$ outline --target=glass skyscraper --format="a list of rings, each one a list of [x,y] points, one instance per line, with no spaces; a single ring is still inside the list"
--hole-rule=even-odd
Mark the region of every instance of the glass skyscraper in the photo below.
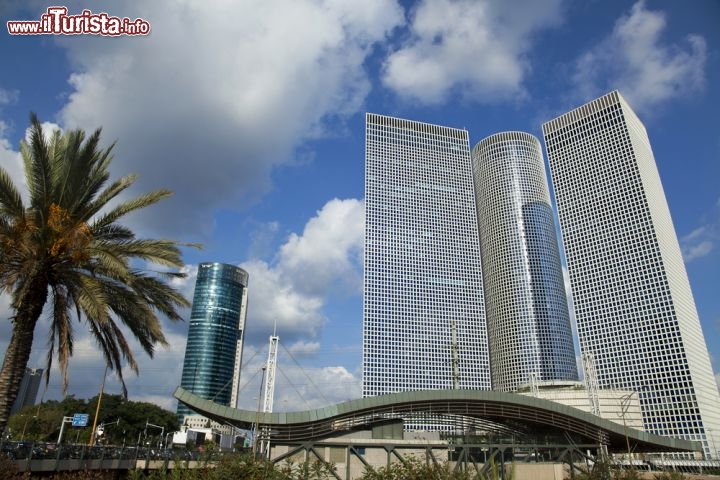
[[[482,276],[468,135],[467,131],[373,114],[366,114],[366,170],[365,174],[366,226],[364,261],[363,350],[363,397],[411,390],[459,388],[490,389],[490,375],[482,285]]]
[[[201,263],[198,268],[181,382],[183,388],[205,399],[233,407],[237,407],[237,394],[239,386],[247,304],[248,274],[241,268],[231,265],[219,263]],[[195,413],[183,404],[178,404],[177,414],[181,417]]]
[[[638,391],[645,429],[653,433],[703,442],[706,457],[716,458],[715,446],[720,444],[720,400],[682,256],[657,168],[645,128],[623,97],[616,90],[544,124],[543,129],[555,193],[577,320],[581,351],[593,354],[598,383],[601,388],[624,388]]]
[[[10,412],[12,414],[27,406],[35,404],[41,381],[44,369],[38,369],[26,368],[25,373],[21,381],[18,394]]]
[[[479,227],[492,381],[493,390],[514,391],[521,385],[530,382],[533,375],[537,381],[578,379],[576,359],[554,220],[540,142],[536,137],[524,132],[503,132],[491,136],[479,142],[472,150],[472,157]]]

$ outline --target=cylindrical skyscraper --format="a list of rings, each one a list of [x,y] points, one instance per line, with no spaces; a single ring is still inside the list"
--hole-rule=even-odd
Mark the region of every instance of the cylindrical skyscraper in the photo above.
[[[201,263],[198,268],[181,382],[183,388],[203,398],[208,399],[220,404],[236,407],[241,365],[247,303],[248,273],[241,268],[231,265],[219,263]],[[177,412],[180,417],[194,413],[180,402]]]
[[[521,384],[530,382],[532,375],[538,380],[577,380],[578,376],[567,301],[552,210],[540,143],[534,136],[521,132],[503,132],[491,136],[478,143],[471,152],[475,185],[490,356],[492,385],[494,390],[513,391]]]

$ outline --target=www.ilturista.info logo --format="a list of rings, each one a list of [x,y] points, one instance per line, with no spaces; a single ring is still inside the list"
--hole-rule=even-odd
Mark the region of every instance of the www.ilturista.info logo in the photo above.
[[[12,35],[33,35],[62,34],[66,35],[87,34],[112,36],[127,35],[148,35],[151,29],[150,24],[140,17],[132,21],[127,17],[121,18],[102,13],[94,14],[88,9],[83,10],[80,15],[67,15],[67,7],[56,6],[47,8],[47,13],[42,15],[40,21],[7,21],[8,32]]]

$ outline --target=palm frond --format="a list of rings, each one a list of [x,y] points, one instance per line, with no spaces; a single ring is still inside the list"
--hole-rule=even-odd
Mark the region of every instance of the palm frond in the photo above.
[[[100,228],[95,228],[91,227],[92,234],[95,241],[105,244],[115,243],[128,241],[135,238],[135,234],[128,228],[113,222],[112,224],[106,225]]]
[[[172,195],[169,190],[161,189],[146,194],[131,200],[122,203],[103,215],[92,223],[92,229],[101,228],[114,222],[129,213],[136,210],[144,208]]]
[[[133,280],[130,286],[140,295],[148,300],[151,306],[171,320],[181,320],[182,317],[177,312],[177,308],[188,308],[192,305],[182,294],[164,282],[154,277],[145,275],[137,271],[133,273]]]
[[[129,367],[137,373],[137,364],[127,343],[121,331],[118,330],[113,322],[101,324],[94,322],[89,322],[90,331],[93,337],[98,344],[103,355],[107,366],[116,372],[121,382],[124,397],[127,397],[127,390],[122,373],[123,367],[123,359],[127,360]]]
[[[132,185],[137,180],[137,175],[130,174],[123,177],[109,185],[92,200],[87,203],[82,213],[78,212],[79,216],[84,219],[89,219],[93,217],[105,207],[114,198]],[[103,224],[108,225],[111,223]]]
[[[0,215],[7,217],[10,219],[22,219],[24,216],[24,207],[21,196],[8,172],[0,165]]]
[[[98,129],[81,147],[77,153],[77,158],[73,175],[81,174],[82,182],[78,182],[74,187],[73,203],[69,205],[69,209],[79,218],[86,221],[92,216],[87,213],[87,206],[91,205],[109,179],[109,164],[112,159],[112,153],[115,143],[103,150],[98,150],[101,129]]]
[[[176,242],[169,240],[162,240],[142,239],[116,244],[114,248],[117,254],[132,258],[140,259],[160,265],[176,267],[181,267],[184,265],[181,252]]]
[[[67,391],[68,381],[68,369],[69,359],[72,355],[73,351],[73,330],[69,312],[67,293],[64,287],[55,284],[52,289],[53,314],[51,320],[50,335],[51,343],[48,349],[48,357],[47,368],[50,369],[52,365],[52,352],[55,346],[55,341],[57,341],[57,354],[60,372],[63,378],[63,391]]]
[[[48,204],[47,199],[50,193],[50,172],[49,147],[37,115],[33,112],[30,117],[31,124],[30,128],[29,143],[24,140],[21,141],[21,156],[23,160],[26,177],[26,183],[28,187],[32,206],[36,208]]]
[[[132,333],[143,349],[151,358],[154,354],[154,350],[156,343],[166,347],[167,343],[163,333],[161,323],[146,301],[138,294],[126,288],[107,283],[105,286],[110,299],[109,308],[114,314]]]

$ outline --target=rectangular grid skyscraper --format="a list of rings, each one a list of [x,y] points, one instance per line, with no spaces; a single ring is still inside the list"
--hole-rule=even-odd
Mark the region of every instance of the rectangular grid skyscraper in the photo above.
[[[363,347],[363,397],[411,390],[452,388],[456,384],[461,388],[490,389],[490,377],[480,255],[468,135],[467,131],[373,114],[366,114],[366,170],[365,174],[366,224],[364,268]]]
[[[716,458],[716,445],[720,445],[720,400],[679,245],[647,134],[641,121],[618,92],[613,92],[544,124],[543,128],[567,261],[582,353],[592,353],[600,388],[620,387],[638,391],[645,429],[653,433],[703,442],[706,457]]]

